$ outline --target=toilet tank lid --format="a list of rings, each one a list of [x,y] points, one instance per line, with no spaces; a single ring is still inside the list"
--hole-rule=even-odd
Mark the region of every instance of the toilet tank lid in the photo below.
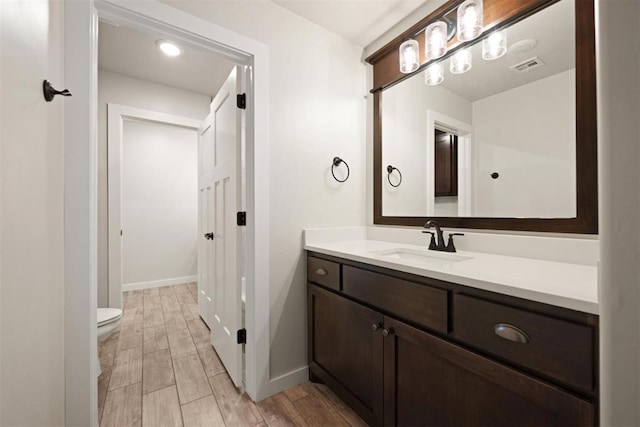
[[[113,322],[119,319],[122,315],[122,310],[115,308],[98,308],[97,313],[97,321],[99,326]]]

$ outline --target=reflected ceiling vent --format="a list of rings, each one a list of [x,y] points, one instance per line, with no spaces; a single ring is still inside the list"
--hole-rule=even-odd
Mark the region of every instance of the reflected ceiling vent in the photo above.
[[[520,73],[529,71],[532,69],[540,67],[546,65],[541,59],[537,57],[532,58],[528,59],[517,64],[510,66],[511,69],[515,71]]]

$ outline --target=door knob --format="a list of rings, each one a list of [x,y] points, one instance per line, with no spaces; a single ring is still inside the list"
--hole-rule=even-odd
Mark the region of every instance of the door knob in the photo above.
[[[214,233],[211,232],[209,233],[204,234],[205,239],[210,240],[214,240]]]

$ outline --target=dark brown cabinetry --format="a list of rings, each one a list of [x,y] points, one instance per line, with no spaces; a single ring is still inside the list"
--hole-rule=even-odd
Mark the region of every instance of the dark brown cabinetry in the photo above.
[[[383,316],[372,310],[313,285],[308,285],[309,346],[308,351],[311,372],[333,389],[370,424],[378,424],[382,417],[383,402],[382,400],[383,336],[377,329],[382,330]]]
[[[384,341],[385,405],[384,415],[385,425],[415,426],[419,425],[450,426],[593,426],[593,408],[590,403],[567,392],[451,343],[392,319],[386,317],[384,327],[391,332]]]
[[[458,192],[458,173],[457,136],[450,133],[444,132],[439,130],[435,130],[435,197],[446,196],[457,196]]]
[[[325,383],[371,425],[519,426],[532,425],[557,426],[564,425],[581,426],[595,425],[597,417],[597,378],[595,367],[597,317],[434,280],[348,261],[318,255],[309,257],[309,265],[317,265],[318,261],[335,263],[340,271],[330,282],[318,283],[310,272],[308,290],[309,359],[310,376]],[[496,334],[495,325],[509,325],[527,336],[530,342],[516,342]]]

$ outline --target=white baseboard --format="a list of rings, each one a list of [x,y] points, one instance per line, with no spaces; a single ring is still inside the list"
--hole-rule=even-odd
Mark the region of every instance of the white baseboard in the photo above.
[[[275,378],[272,378],[260,392],[257,397],[257,401],[262,400],[278,393],[286,389],[302,383],[308,380],[308,366],[305,366]]]
[[[197,282],[197,276],[187,276],[178,278],[166,279],[154,281],[142,282],[127,284],[122,284],[122,291],[128,291],[137,290],[161,287],[188,283]]]

